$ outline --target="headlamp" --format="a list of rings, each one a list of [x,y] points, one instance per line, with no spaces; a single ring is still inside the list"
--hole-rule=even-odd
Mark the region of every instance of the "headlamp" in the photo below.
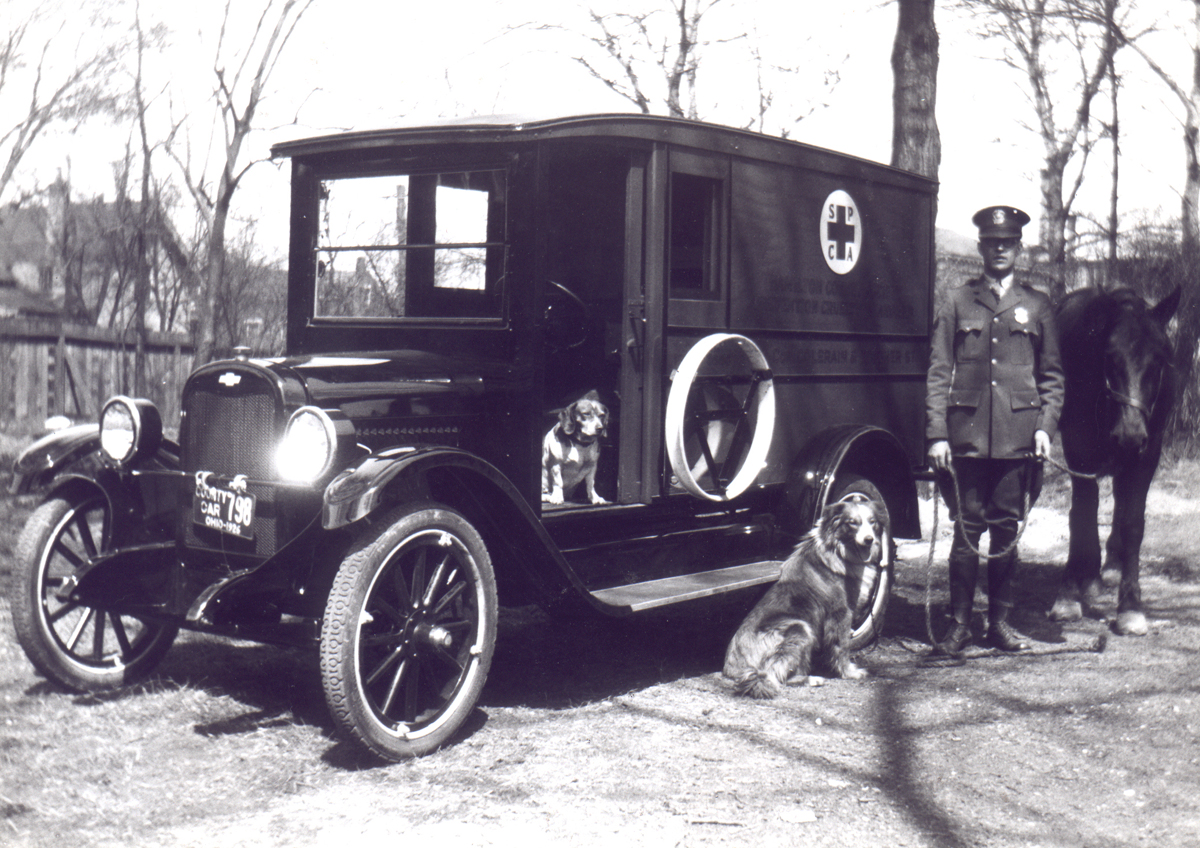
[[[101,448],[107,456],[120,465],[128,465],[157,451],[162,441],[162,426],[160,414],[152,402],[144,399],[133,399],[123,396],[115,396],[105,403],[100,416],[100,438]]]
[[[338,448],[338,435],[335,423],[328,413],[316,407],[306,406],[296,410],[288,421],[284,434],[276,453],[276,465],[279,476],[285,481],[299,483],[313,483],[330,469]]]

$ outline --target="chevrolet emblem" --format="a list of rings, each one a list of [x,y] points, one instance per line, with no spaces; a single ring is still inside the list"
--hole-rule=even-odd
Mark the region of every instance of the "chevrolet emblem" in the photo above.
[[[228,387],[233,387],[239,384],[241,380],[241,375],[234,372],[226,372],[219,377],[218,382],[222,385]]]

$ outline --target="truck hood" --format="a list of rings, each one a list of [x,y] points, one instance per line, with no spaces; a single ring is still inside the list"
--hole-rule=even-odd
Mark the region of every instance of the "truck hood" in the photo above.
[[[326,354],[278,359],[263,364],[281,374],[288,373],[301,381],[312,404],[324,407],[340,406],[349,416],[389,414],[419,414],[419,410],[406,408],[405,399],[417,397],[467,398],[512,391],[518,382],[509,364],[476,358],[448,356],[421,351],[401,350],[367,354]],[[382,403],[390,407],[386,412],[378,406]]]

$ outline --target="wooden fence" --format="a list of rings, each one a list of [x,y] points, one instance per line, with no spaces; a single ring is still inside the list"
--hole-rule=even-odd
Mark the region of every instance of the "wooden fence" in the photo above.
[[[12,318],[0,320],[0,428],[18,432],[38,432],[50,416],[63,415],[76,422],[96,421],[103,402],[114,394],[135,394],[136,339],[113,330],[68,324],[58,320]],[[151,333],[144,348],[145,389],[141,394],[157,404],[165,427],[172,429],[178,426],[180,392],[192,365],[193,346],[189,337],[179,334]]]

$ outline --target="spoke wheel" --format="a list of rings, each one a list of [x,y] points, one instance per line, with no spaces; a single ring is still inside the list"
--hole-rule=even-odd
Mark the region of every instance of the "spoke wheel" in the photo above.
[[[666,436],[668,457],[676,484],[697,497],[714,501],[731,500],[746,491],[764,468],[772,440],[775,421],[775,400],[772,376],[765,357],[751,339],[735,334],[713,334],[698,341],[685,355],[673,377],[666,405]]]
[[[76,691],[100,691],[130,684],[148,675],[170,648],[178,629],[174,627],[146,622],[138,618],[83,605],[60,595],[74,573],[92,557],[111,550],[111,518],[106,500],[98,495],[49,499],[31,515],[19,539],[17,550],[18,567],[12,612],[17,638],[33,665],[49,679]]]
[[[458,513],[440,506],[402,507],[365,533],[339,567],[326,607],[321,636],[321,669],[326,698],[336,722],[354,738],[383,759],[396,760],[425,754],[444,746],[471,713],[484,685],[494,650],[497,615],[496,582],[487,550],[478,532]]]
[[[878,566],[868,565],[847,568],[846,580],[847,596],[851,611],[851,650],[860,650],[873,642],[881,633],[892,589],[894,574],[895,544],[890,532],[890,525],[886,518],[886,504],[879,490],[870,480],[855,474],[843,473],[836,478],[828,503],[846,501],[859,496],[868,498],[883,508],[885,517],[883,537],[880,541],[882,559]]]

